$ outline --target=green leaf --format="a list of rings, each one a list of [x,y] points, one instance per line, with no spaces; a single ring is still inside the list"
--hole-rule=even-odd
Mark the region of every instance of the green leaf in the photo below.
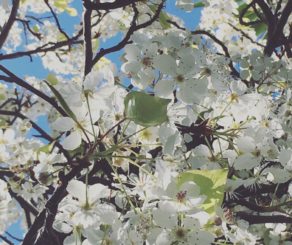
[[[246,3],[242,3],[237,9],[239,13],[240,15],[244,9],[248,6]]]
[[[218,170],[192,170],[181,173],[178,177],[178,182],[177,182],[179,186],[186,182],[191,181],[195,182],[200,188],[200,194],[206,196],[206,200],[201,206],[204,210],[210,214],[214,214],[218,206],[220,206],[223,200],[225,184],[226,184],[228,169],[220,169]]]
[[[43,146],[38,149],[37,152],[38,153],[42,152],[47,153],[47,154],[51,152],[55,143],[55,141],[51,142],[50,144],[46,145]]]
[[[51,74],[49,74],[46,79],[52,86],[53,84],[53,86],[58,84],[58,80],[55,75]]]
[[[193,7],[195,8],[204,7],[205,6],[203,2],[201,1],[199,2],[194,3]]]
[[[169,29],[171,27],[170,23],[167,22],[167,21],[169,18],[167,14],[163,12],[161,12],[159,18],[160,23],[163,29]]]
[[[39,32],[39,28],[36,24],[35,26],[32,27],[34,28],[32,28],[35,33],[38,33]]]
[[[67,8],[68,2],[67,0],[55,0],[54,2],[54,6],[60,10],[63,11]]]
[[[263,33],[267,31],[267,25],[264,23],[260,23],[255,25],[254,24],[254,28],[257,36],[258,36]]]
[[[257,15],[252,11],[247,11],[245,15],[243,16],[246,18],[250,20],[250,21],[254,21],[258,19]]]
[[[164,122],[168,121],[167,112],[167,106],[171,100],[169,99],[165,99],[149,95],[142,92],[133,91],[128,94],[125,98],[124,102],[125,106],[125,117],[135,122],[136,124],[141,125],[146,127],[159,125]]]
[[[69,107],[68,105],[62,96],[48,81],[44,80],[45,82],[49,87],[55,96],[56,98],[59,102],[69,117],[71,117],[74,121],[78,123],[77,119],[75,115]]]
[[[159,17],[159,21],[163,29],[169,29],[171,27],[170,23],[167,22],[168,19],[169,21],[169,17],[165,12],[161,11]],[[150,5],[149,7],[153,13],[155,13],[157,9],[158,8],[154,5]]]

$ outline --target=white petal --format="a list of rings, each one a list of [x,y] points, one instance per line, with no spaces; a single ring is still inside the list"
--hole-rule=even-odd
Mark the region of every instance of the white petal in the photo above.
[[[124,63],[121,68],[121,70],[125,73],[137,74],[141,68],[141,64],[139,62],[135,61],[131,61]]]
[[[172,80],[159,80],[155,86],[154,91],[157,96],[164,97],[168,97],[173,91],[175,86],[175,82]]]
[[[80,181],[76,180],[71,180],[68,185],[66,189],[69,194],[74,197],[80,199],[78,200],[82,202],[84,201],[85,203],[86,195],[85,197],[86,189],[86,184]]]
[[[157,67],[162,73],[166,74],[171,75],[175,74],[176,70],[176,62],[174,58],[169,55],[163,54],[164,55],[156,56],[154,59],[154,67]]]
[[[288,192],[291,197],[292,195],[292,183],[290,183],[288,188]]]
[[[290,161],[291,158],[292,160],[292,149],[285,149],[281,150],[281,151],[279,155],[279,160],[283,167],[284,166],[285,168],[286,164]]]
[[[270,168],[265,171],[269,172],[272,176],[270,177],[270,181],[271,181],[278,184],[279,183],[284,183],[290,180],[291,180],[292,174],[284,169],[276,168]]]
[[[253,155],[249,153],[245,153],[247,154],[240,155],[235,161],[234,168],[237,170],[241,170],[245,169],[247,170],[251,169],[255,167],[260,163],[260,159],[253,157]]]
[[[58,118],[53,124],[52,122],[52,127],[53,129],[58,131],[61,132],[69,131],[74,126],[74,122],[72,118],[68,117],[62,117]]]
[[[62,144],[64,148],[64,149],[69,150],[73,150],[79,147],[81,143],[81,136],[79,132],[75,131],[73,132],[63,140]]]
[[[3,137],[5,140],[6,141],[10,143],[14,138],[15,136],[15,131],[13,129],[7,128],[4,133]]]
[[[249,76],[249,71],[247,70],[241,70],[240,73],[241,80],[242,78],[243,80],[248,78]]]
[[[239,137],[236,142],[237,144],[237,148],[238,146],[239,150],[246,153],[247,152],[251,152],[255,150],[255,146],[254,139],[248,136],[242,136],[244,137]]]
[[[141,52],[141,50],[135,45],[128,45],[125,47],[125,51],[126,53],[125,58],[129,61],[136,61],[140,58]]]
[[[194,56],[190,53],[184,53],[181,57],[181,59],[179,65],[178,70],[177,70],[179,74],[186,74],[192,71],[194,71],[195,65],[195,60]],[[188,49],[187,51],[189,51]]]
[[[207,91],[208,81],[205,79],[192,80],[194,79],[190,80],[182,82],[183,83],[179,85],[180,88],[177,94],[177,98],[188,104],[196,103],[200,103],[200,102],[204,97]]]
[[[89,186],[88,191],[88,195],[90,200],[88,201],[91,203],[95,202],[96,200],[101,198],[105,198],[109,197],[110,193],[110,191],[107,186],[105,186],[101,184],[95,184],[91,186]]]

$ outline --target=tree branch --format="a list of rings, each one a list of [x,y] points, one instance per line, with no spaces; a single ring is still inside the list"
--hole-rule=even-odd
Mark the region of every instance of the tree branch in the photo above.
[[[50,10],[51,14],[52,14],[58,28],[58,29],[60,32],[61,33],[65,36],[68,41],[70,40],[70,38],[67,34],[62,28],[60,24],[59,20],[56,14],[49,3],[48,0],[44,0],[45,3]],[[70,51],[70,42],[68,42],[69,49]]]
[[[268,29],[268,39],[266,47],[264,51],[265,54],[269,56],[271,56],[275,48],[283,44],[284,43],[279,42],[279,39],[280,41],[282,37],[282,42],[285,38],[284,37],[283,30],[292,11],[292,1],[290,0],[289,0],[285,7],[284,8],[282,14],[280,18],[276,23],[272,23],[273,26],[274,24],[273,28]]]
[[[274,15],[269,7],[265,2],[264,0],[255,0],[254,2],[260,6],[261,10],[262,10],[265,17],[265,21],[268,26],[272,28],[276,21],[276,19]]]
[[[254,0],[246,6],[239,14],[239,22],[240,24],[245,26],[249,26],[257,24],[261,22],[261,20],[252,21],[248,22],[245,22],[243,19],[244,16],[248,10],[249,9],[255,4],[255,0]]]
[[[13,24],[15,22],[20,0],[13,0],[13,4],[11,12],[7,22],[4,26],[1,32],[0,37],[0,49],[1,49],[7,38]]]
[[[48,43],[44,45],[33,50],[25,51],[21,51],[9,54],[5,54],[5,55],[0,54],[0,60],[4,60],[18,58],[26,56],[30,56],[34,54],[41,53],[45,53],[50,51],[54,51],[59,48],[61,48],[68,45],[78,44],[82,44],[84,42],[80,40],[77,39],[81,36],[82,31],[74,37],[69,40],[62,41],[55,43]]]
[[[83,22],[84,38],[85,60],[84,73],[84,77],[91,71],[92,67],[92,60],[93,56],[91,34],[91,15],[92,11],[90,8],[86,8],[85,5],[86,0],[85,2],[84,0],[84,7]]]
[[[264,216],[249,214],[241,211],[236,213],[237,218],[240,218],[245,220],[249,222],[249,224],[255,224],[272,223],[292,223],[292,218],[287,216],[281,215],[276,215]]]
[[[0,65],[0,70],[1,70],[9,76],[9,77],[1,75],[0,76],[0,80],[2,80],[10,83],[14,83],[21,87],[26,89],[32,93],[38,96],[54,107],[62,116],[67,116],[67,114],[58,104],[54,99],[48,96],[39,90],[35,88],[20,78],[15,75],[15,74],[11,72],[7,69],[4,66]]]
[[[23,209],[28,211],[34,215],[35,216],[37,216],[39,212],[38,211],[37,209],[24,199],[22,197],[15,193],[11,190],[9,188],[9,193],[11,196],[12,197],[19,203],[22,208]]]
[[[134,32],[138,30],[146,27],[151,25],[153,23],[158,19],[161,12],[163,8],[165,0],[159,4],[157,9],[155,13],[150,20],[147,21],[139,25],[136,24],[136,23],[138,16],[139,13],[135,10],[135,7],[133,7],[134,9],[134,17],[133,17],[131,25],[128,31],[122,41],[121,41],[116,45],[112,47],[105,49],[100,49],[100,50],[95,56],[93,60],[92,65],[95,65],[101,58],[107,54],[121,50],[124,47],[128,44],[131,37]]]
[[[117,0],[113,2],[109,2],[101,3],[100,2],[99,0],[94,2],[89,1],[85,1],[85,5],[84,5],[87,9],[96,10],[110,10],[114,9],[121,8],[125,7],[138,2],[142,2],[142,0]]]
[[[9,239],[2,235],[0,235],[0,239],[1,239],[9,245],[14,245],[14,243],[9,240]]]
[[[83,168],[87,167],[87,164],[83,160],[79,160],[79,165],[75,167],[65,176],[61,180],[61,184],[55,191],[51,197],[47,202],[44,209],[38,215],[33,224],[29,230],[26,234],[22,245],[52,245],[61,244],[58,236],[56,231],[53,230],[52,226],[57,212],[58,206],[62,200],[67,194],[66,188],[70,180],[80,173]]]
[[[67,159],[67,160],[71,160],[71,158],[69,154],[63,147],[60,143],[56,141],[39,126],[34,122],[30,120],[24,115],[19,112],[10,111],[4,110],[0,110],[0,115],[16,116],[17,117],[23,120],[29,120],[30,123],[34,129],[38,131],[43,139],[45,139],[50,142],[50,143],[55,142],[55,145],[60,151]]]

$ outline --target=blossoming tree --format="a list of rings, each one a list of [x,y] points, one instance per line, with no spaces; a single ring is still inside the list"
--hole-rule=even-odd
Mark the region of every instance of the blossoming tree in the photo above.
[[[195,244],[199,245],[218,244],[292,244],[291,228],[292,220],[292,113],[291,80],[292,34],[292,0],[206,0],[202,1],[176,0],[176,7],[188,12],[201,7],[201,20],[196,30],[188,30],[181,19],[165,11],[166,0],[83,0],[82,18],[72,33],[66,32],[59,15],[67,11],[67,24],[80,13],[81,9],[73,9],[71,0],[2,0],[0,11],[0,126],[0,237],[4,244],[13,244],[16,238],[6,231],[12,223],[21,220],[25,235],[19,239],[23,245],[72,244],[76,245],[117,244]],[[39,58],[48,75],[40,78],[33,74],[18,75],[18,67],[8,68],[7,62],[24,57],[30,61]],[[109,59],[108,54],[120,53],[120,63]],[[39,124],[37,119],[42,116],[48,120],[46,124]],[[33,129],[33,136],[27,135]]]

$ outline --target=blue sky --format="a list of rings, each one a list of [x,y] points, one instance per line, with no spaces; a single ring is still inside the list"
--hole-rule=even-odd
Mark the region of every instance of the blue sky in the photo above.
[[[6,61],[1,61],[1,64],[5,66],[18,75],[18,76],[23,77],[26,75],[32,75],[40,79],[46,78],[49,72],[43,68],[40,60],[37,56],[33,56],[33,62],[30,62],[29,57],[25,57]],[[200,15],[200,9],[196,9],[190,13],[186,13],[183,11],[175,7],[175,0],[167,0],[165,11],[182,18],[185,22],[185,26],[191,30],[195,29],[199,21]],[[79,16],[75,18],[69,17],[67,13],[63,13],[58,16],[60,20],[62,26],[64,30],[68,33],[72,33],[74,29],[74,25],[79,23],[81,16],[81,12],[82,8],[80,0],[73,0],[71,5],[79,10]],[[17,237],[22,237],[23,233],[21,226],[19,221],[10,227],[8,231],[13,235]],[[113,61],[117,66],[121,65],[119,59],[121,52],[117,52],[106,56]],[[117,42],[123,35],[119,35],[104,43],[99,44],[102,47],[109,47]],[[43,116],[38,118],[37,123],[49,132],[50,130],[46,121],[46,117]],[[35,133],[32,129],[28,136],[31,137]],[[14,244],[20,244],[16,240]],[[20,49],[24,47],[20,47]]]

